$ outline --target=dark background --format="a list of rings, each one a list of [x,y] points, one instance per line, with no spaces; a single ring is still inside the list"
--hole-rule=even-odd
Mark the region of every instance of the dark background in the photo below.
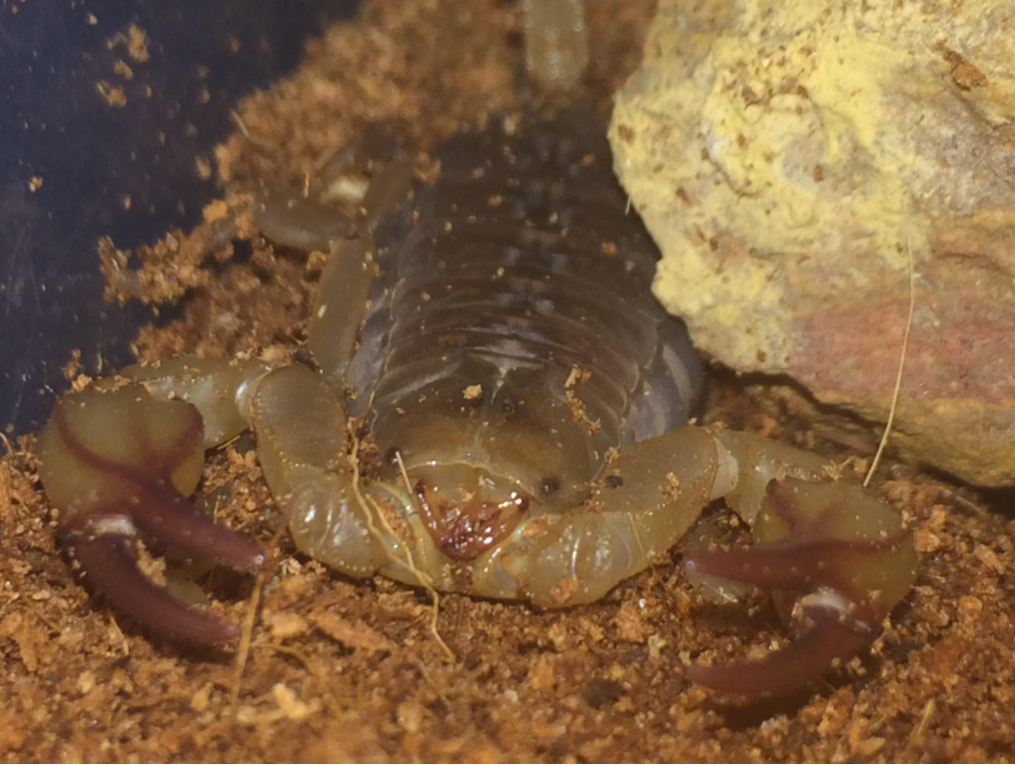
[[[151,318],[144,307],[105,304],[96,246],[99,236],[110,235],[120,250],[152,242],[172,226],[191,227],[216,191],[214,178],[201,181],[194,166],[197,156],[212,159],[211,149],[235,128],[230,113],[241,97],[298,66],[306,37],[319,33],[329,22],[352,16],[358,0],[31,0],[0,3],[0,430],[10,435],[34,432],[45,422],[56,396],[68,388],[61,370],[79,348],[83,370],[90,375],[107,374],[133,360],[128,347],[139,325]],[[149,61],[134,61],[123,44],[110,48],[107,41],[133,24],[147,33]],[[95,88],[98,81],[122,87],[128,103],[121,108],[110,106]],[[120,59],[134,72],[129,81],[113,70]],[[31,191],[31,178],[42,178],[41,188]]]

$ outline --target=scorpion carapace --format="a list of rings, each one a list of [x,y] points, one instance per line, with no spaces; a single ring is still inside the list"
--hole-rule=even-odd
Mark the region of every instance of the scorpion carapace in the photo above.
[[[441,176],[436,184],[417,188],[413,200],[378,233],[380,277],[374,285],[360,357],[351,364],[365,377],[359,398],[373,400],[368,424],[382,454],[398,452],[411,479],[446,492],[447,514],[459,516],[445,480],[437,480],[432,471],[462,464],[483,472],[453,486],[463,503],[519,506],[522,499],[530,517],[561,513],[583,502],[612,452],[686,423],[702,386],[703,371],[682,324],[667,316],[654,301],[644,299],[654,274],[656,253],[637,217],[625,213],[625,197],[611,172],[609,148],[598,122],[583,110],[566,110],[550,121],[514,116],[496,120],[487,129],[457,134],[435,153]]]
[[[246,569],[260,566],[259,552],[239,535],[202,518],[182,499],[196,487],[203,450],[252,427],[265,477],[301,551],[353,577],[381,574],[415,585],[557,607],[596,601],[619,582],[665,557],[713,500],[724,500],[758,534],[754,548],[697,552],[689,563],[700,573],[772,588],[799,639],[759,663],[689,669],[689,679],[715,688],[750,693],[787,690],[822,675],[833,660],[854,656],[915,581],[914,541],[896,512],[858,488],[827,480],[831,466],[818,457],[759,437],[686,425],[702,383],[702,367],[680,322],[666,316],[650,296],[656,254],[613,177],[602,127],[584,112],[568,109],[551,118],[510,115],[452,137],[436,153],[439,179],[419,185],[394,215],[385,214],[408,175],[397,160],[376,175],[365,196],[366,215],[331,244],[307,343],[320,368],[188,359],[123,370],[124,381],[62,398],[39,442],[42,478],[85,568],[112,600],[158,630],[201,642],[233,640],[235,627],[173,600],[143,579],[126,550],[136,533],[175,540]],[[361,415],[382,459],[361,475],[349,414]],[[284,208],[267,202],[252,209],[255,226],[261,214],[279,215]],[[296,231],[291,241],[319,241],[323,231]],[[177,425],[178,410],[202,427]]]

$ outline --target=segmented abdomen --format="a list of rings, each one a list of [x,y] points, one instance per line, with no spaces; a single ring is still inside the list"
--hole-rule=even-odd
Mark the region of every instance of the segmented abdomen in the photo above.
[[[665,314],[649,293],[658,254],[613,176],[609,149],[601,123],[584,111],[568,110],[551,120],[500,117],[485,130],[456,134],[435,152],[441,171],[436,184],[417,187],[413,198],[379,233],[381,277],[376,281],[359,359],[352,365],[351,382],[373,396],[374,422],[380,432],[412,408],[436,406],[435,391],[452,399],[455,390],[473,389],[470,406],[513,412],[522,401],[512,401],[512,390],[533,391],[532,378],[542,377],[543,396],[568,397],[571,389],[579,403],[574,417],[585,417],[596,455],[604,459],[608,446],[622,447],[685,423],[702,381],[702,364],[691,348],[683,325]],[[392,438],[400,443],[412,435],[402,432]],[[466,405],[461,398],[443,404]],[[489,416],[482,423],[493,429]]]

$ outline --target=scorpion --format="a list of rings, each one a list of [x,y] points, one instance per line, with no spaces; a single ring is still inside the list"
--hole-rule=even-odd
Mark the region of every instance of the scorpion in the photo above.
[[[821,457],[754,435],[691,425],[706,373],[682,323],[666,314],[650,294],[658,254],[614,177],[604,129],[582,109],[564,107],[548,118],[530,113],[495,118],[487,128],[459,131],[435,151],[439,180],[414,182],[412,163],[393,159],[370,179],[357,220],[306,209],[313,201],[261,199],[252,209],[256,229],[275,242],[331,252],[314,304],[307,346],[314,363],[284,366],[260,361],[184,358],[149,366],[137,365],[59,400],[38,442],[41,478],[51,502],[61,510],[58,532],[95,587],[119,608],[158,632],[196,643],[221,644],[237,640],[239,627],[175,598],[141,574],[134,549],[137,538],[153,539],[252,573],[264,567],[265,555],[257,544],[211,519],[188,500],[201,480],[205,452],[251,428],[265,478],[300,551],[353,578],[382,574],[409,585],[556,608],[591,602],[660,559],[697,524],[708,504],[722,499],[751,528],[751,547],[707,545],[684,562],[698,578],[770,588],[796,639],[759,660],[687,667],[690,682],[744,695],[791,690],[822,676],[834,662],[857,655],[916,580],[914,539],[897,512],[858,486],[830,478],[830,464]],[[537,81],[567,88],[587,57],[576,0],[544,1],[527,7],[528,56]],[[352,422],[369,434],[382,458],[363,468]]]

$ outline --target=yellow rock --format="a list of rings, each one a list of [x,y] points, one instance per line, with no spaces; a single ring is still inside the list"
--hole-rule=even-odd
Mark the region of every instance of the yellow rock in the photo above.
[[[915,360],[904,385],[900,444],[912,455],[979,483],[1014,482],[1015,353],[997,345],[995,338],[1015,332],[1015,94],[1015,11],[1010,3],[984,0],[947,4],[868,0],[860,4],[805,0],[706,0],[697,4],[663,0],[647,41],[643,66],[619,94],[610,133],[617,172],[664,254],[654,290],[669,311],[686,319],[696,344],[736,370],[794,374],[822,400],[841,404],[872,420],[884,420],[890,403],[909,301],[909,254],[915,264],[918,304],[909,351]],[[927,443],[954,425],[953,440],[945,450]],[[987,442],[978,437],[985,429],[996,435]]]

